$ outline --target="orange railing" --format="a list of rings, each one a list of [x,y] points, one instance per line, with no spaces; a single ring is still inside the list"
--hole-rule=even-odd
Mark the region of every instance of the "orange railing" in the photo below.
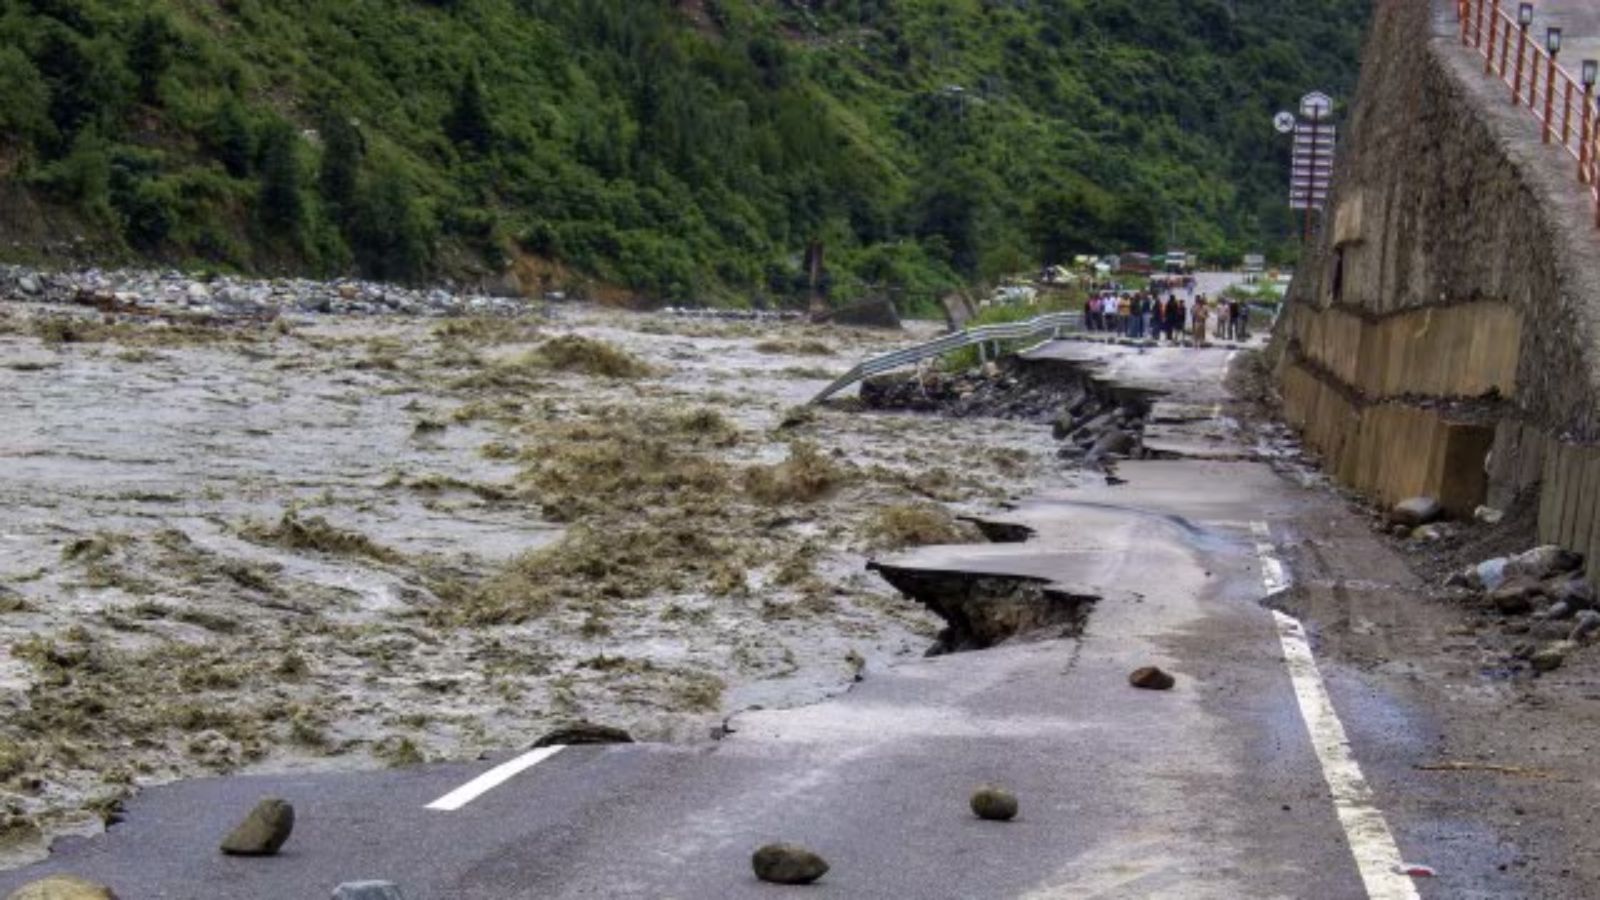
[[[1593,86],[1586,87],[1557,61],[1558,57],[1537,41],[1517,19],[1514,6],[1507,7],[1501,0],[1457,0],[1462,43],[1484,55],[1484,74],[1498,77],[1510,90],[1510,102],[1527,108],[1540,124],[1543,142],[1560,144],[1577,162],[1577,177],[1596,203],[1596,225],[1600,227],[1600,158],[1600,111],[1596,105]]]

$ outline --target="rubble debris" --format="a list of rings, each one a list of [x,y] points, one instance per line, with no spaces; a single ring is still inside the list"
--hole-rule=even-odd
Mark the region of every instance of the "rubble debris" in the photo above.
[[[1399,503],[1391,510],[1390,518],[1393,522],[1413,528],[1431,523],[1442,515],[1443,510],[1439,501],[1431,497],[1413,497]]]
[[[405,900],[405,896],[397,885],[386,881],[367,880],[363,881],[347,882],[339,885],[332,894],[332,900]]]

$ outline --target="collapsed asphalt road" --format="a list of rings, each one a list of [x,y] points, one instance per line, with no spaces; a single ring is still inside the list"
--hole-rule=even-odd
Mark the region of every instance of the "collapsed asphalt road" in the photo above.
[[[821,853],[833,868],[812,891],[838,897],[1531,897],[1517,877],[1480,852],[1494,837],[1440,803],[1441,785],[1421,781],[1409,767],[1428,741],[1427,716],[1356,672],[1318,672],[1299,626],[1261,603],[1290,580],[1274,545],[1299,520],[1340,515],[1337,501],[1258,462],[1223,415],[1222,382],[1231,354],[1056,343],[1036,354],[1074,360],[1123,385],[1161,388],[1175,408],[1212,412],[1168,417],[1169,458],[1118,464],[1117,483],[1031,498],[1005,519],[1034,533],[1027,543],[923,549],[886,562],[910,570],[1032,579],[1070,596],[1095,598],[1081,628],[873,670],[847,695],[794,710],[751,710],[731,718],[726,738],[699,746],[616,745],[385,772],[197,780],[143,792],[104,836],[61,841],[48,861],[0,876],[0,891],[56,871],[105,881],[126,898],[270,898],[326,896],[340,882],[384,878],[416,898],[683,897],[770,896],[750,873],[750,851],[767,841],[797,841]],[[295,803],[297,832],[277,858],[221,857],[216,842],[262,795]],[[971,789],[990,782],[1017,793],[1023,812],[1011,823],[980,822],[966,808]],[[1127,674],[1152,663],[1178,676],[1173,691],[1133,690]],[[1422,881],[1395,870],[1401,862],[1430,864],[1441,877]]]

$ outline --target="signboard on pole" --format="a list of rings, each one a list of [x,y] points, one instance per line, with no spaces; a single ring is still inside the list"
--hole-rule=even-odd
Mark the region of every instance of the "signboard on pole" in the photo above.
[[[1332,98],[1322,92],[1312,92],[1301,98],[1298,116],[1285,112],[1274,118],[1274,125],[1280,132],[1293,135],[1293,147],[1289,199],[1290,209],[1305,212],[1305,240],[1310,240],[1312,216],[1325,208],[1331,188],[1337,144],[1337,127],[1330,121],[1334,106]]]

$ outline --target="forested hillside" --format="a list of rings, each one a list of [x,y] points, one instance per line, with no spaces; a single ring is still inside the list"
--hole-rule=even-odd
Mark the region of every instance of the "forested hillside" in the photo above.
[[[1270,115],[1313,87],[1345,96],[1353,85],[1367,0],[319,0],[0,0],[0,227],[0,255],[36,254],[80,235],[82,253],[254,271],[350,272],[397,280],[493,273],[517,259],[567,280],[590,279],[653,299],[780,298],[797,291],[804,245],[824,241],[835,295],[845,298],[884,283],[924,292],[1036,266],[1040,258],[1093,249],[1163,249],[1169,241],[1218,256],[1287,248],[1294,226],[1284,207],[1287,144],[1270,130]]]

